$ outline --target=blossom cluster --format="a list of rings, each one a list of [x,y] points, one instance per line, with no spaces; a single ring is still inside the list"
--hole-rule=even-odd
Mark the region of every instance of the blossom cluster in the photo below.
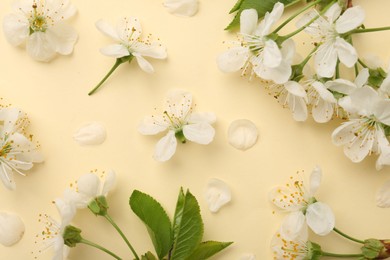
[[[34,144],[31,139],[31,136],[27,135],[26,131],[29,121],[28,116],[16,107],[0,107],[0,178],[5,187],[10,190],[14,190],[16,187],[14,176],[14,172],[24,176],[26,174],[23,172],[29,170],[33,167],[34,163],[38,163],[43,161],[43,157],[38,150],[38,145]]]
[[[325,123],[334,118],[339,118],[345,120],[332,134],[332,140],[335,145],[344,147],[344,153],[352,162],[360,162],[369,154],[379,154],[376,167],[379,171],[384,165],[390,165],[390,147],[388,138],[390,126],[390,76],[387,69],[383,69],[377,62],[367,61],[359,57],[358,53],[353,44],[353,38],[355,34],[365,33],[386,30],[390,27],[370,28],[364,28],[365,11],[362,7],[347,5],[347,1],[332,1],[322,9],[318,11],[314,6],[323,2],[319,0],[309,4],[273,29],[282,17],[284,10],[284,6],[281,2],[275,4],[272,11],[265,14],[264,19],[258,23],[258,15],[255,9],[245,9],[240,16],[240,40],[233,42],[233,47],[217,57],[217,63],[220,70],[224,72],[234,72],[242,70],[242,75],[256,76],[268,82],[266,87],[281,104],[290,109],[296,121],[306,121],[310,111],[315,121],[319,123]],[[295,50],[295,43],[293,37],[303,31],[310,35],[313,40],[312,49],[306,57],[297,62],[299,56]],[[294,18],[303,13],[302,17],[298,20],[296,30],[286,35],[281,35],[280,30]],[[356,78],[352,81],[342,74],[349,75],[349,68],[354,68]]]

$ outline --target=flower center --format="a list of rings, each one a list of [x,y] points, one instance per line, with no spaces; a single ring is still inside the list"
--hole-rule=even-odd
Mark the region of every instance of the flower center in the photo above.
[[[11,152],[12,148],[12,141],[7,141],[9,142],[5,142],[5,143],[1,149],[0,150],[0,157],[6,158],[9,152]]]
[[[37,8],[38,8],[36,3],[34,3],[32,7],[33,7],[33,13],[29,20],[30,24],[30,34],[31,34],[38,31],[39,32],[45,32],[48,27],[46,19],[43,15],[43,14],[38,11]]]

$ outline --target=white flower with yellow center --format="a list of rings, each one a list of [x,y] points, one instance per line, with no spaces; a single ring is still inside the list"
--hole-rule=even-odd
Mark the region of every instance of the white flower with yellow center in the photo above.
[[[273,254],[273,260],[302,260],[309,259],[310,250],[308,244],[307,237],[303,237],[292,240],[287,240],[283,238],[278,231],[274,236],[271,242],[271,247]]]
[[[184,144],[188,140],[196,143],[205,145],[210,143],[214,139],[215,131],[211,124],[215,122],[216,118],[213,113],[193,113],[192,104],[192,97],[191,93],[185,91],[177,90],[169,93],[166,99],[166,104],[164,112],[162,116],[151,116],[145,117],[138,127],[139,132],[144,135],[155,135],[161,132],[168,130],[168,132],[157,144],[155,149],[154,158],[158,161],[166,161],[170,159],[176,151],[177,139]]]
[[[74,29],[65,23],[64,21],[75,15],[77,9],[67,0],[18,0],[12,5],[15,13],[6,16],[3,21],[3,28],[6,38],[11,45],[18,46],[26,43],[27,52],[36,60],[46,62],[51,60],[56,54],[67,55],[71,54],[78,37]]]
[[[290,213],[285,218],[280,229],[280,233],[283,239],[294,241],[298,238],[303,237],[307,237],[308,227],[312,229],[314,233],[323,236],[331,232],[335,225],[335,217],[331,209],[327,204],[317,201],[313,194],[318,190],[321,180],[322,175],[320,167],[316,167],[312,172],[310,176],[309,187],[304,186],[303,181],[299,180],[294,181],[294,177],[291,177],[292,183],[272,189],[269,195],[271,202],[279,208]]]
[[[37,150],[37,148],[22,132],[28,121],[27,117],[19,110],[15,108],[5,108],[0,110],[0,178],[3,183],[8,189],[13,190],[17,187],[14,180],[13,173],[16,172],[22,175],[26,175],[22,171],[28,170],[32,168],[34,163],[44,161],[41,155]]]

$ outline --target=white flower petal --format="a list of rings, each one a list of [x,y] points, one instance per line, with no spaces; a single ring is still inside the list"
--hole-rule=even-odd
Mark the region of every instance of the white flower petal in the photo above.
[[[363,68],[358,74],[356,78],[355,79],[354,84],[355,82],[356,87],[360,88],[364,86],[367,82],[370,75],[369,73],[369,69],[367,68]]]
[[[295,81],[289,81],[284,84],[285,89],[291,94],[295,96],[302,97],[306,97],[307,95],[305,90],[302,85]]]
[[[326,17],[329,24],[333,24],[340,15],[342,11],[342,10],[339,4],[337,3],[335,3],[328,9],[324,15]]]
[[[47,29],[45,33],[46,35],[46,39],[49,45],[51,45],[54,50],[58,53],[64,55],[68,55],[72,53],[73,51],[74,46],[78,38],[77,32],[70,26],[66,24],[62,23],[58,23],[53,26]]]
[[[348,32],[362,25],[365,18],[365,12],[363,8],[359,6],[354,6],[354,7],[346,9],[346,10],[339,18],[336,22],[335,28],[338,33],[341,34]]]
[[[34,32],[34,33],[30,35],[27,41],[26,47],[27,51],[31,57],[38,61],[47,62],[54,58],[54,57],[56,53],[55,46],[52,46],[47,39],[47,35],[45,33],[41,32]]]
[[[374,109],[374,114],[378,121],[382,123],[390,126],[390,101],[389,99],[386,99],[379,101],[376,105]]]
[[[66,201],[62,199],[56,199],[55,202],[55,204],[60,214],[62,221],[61,225],[61,229],[65,228],[66,226],[70,224],[76,213],[76,209],[73,203],[69,201]]]
[[[338,54],[336,49],[332,43],[331,43],[325,42],[327,43],[322,44],[319,48],[315,55],[315,69],[318,75],[321,77],[331,78],[334,74],[337,61]]]
[[[28,19],[25,16],[17,14],[12,14],[5,16],[3,22],[3,28],[4,34],[8,42],[14,46],[17,46],[21,44],[26,40],[29,35],[29,27],[30,27]]]
[[[73,138],[78,144],[83,145],[97,145],[101,144],[105,141],[106,137],[106,130],[104,126],[100,123],[96,122],[91,122],[83,125],[74,133]]]
[[[316,105],[312,106],[312,111],[313,119],[318,123],[324,123],[328,122],[332,119],[334,112],[334,110],[333,103],[328,102],[321,98],[318,101],[318,103]]]
[[[127,43],[130,41],[134,42],[138,40],[142,33],[142,28],[140,23],[138,19],[134,17],[121,17],[115,27],[116,33],[121,41],[125,43]]]
[[[357,61],[358,58],[357,53],[354,47],[349,43],[342,38],[338,37],[337,36],[334,46],[337,51],[337,54],[339,58],[341,63],[350,68],[354,66]]]
[[[315,81],[312,85],[313,87],[324,101],[331,103],[335,103],[337,102],[333,95],[324,85],[324,84],[318,81]]]
[[[83,175],[79,178],[77,182],[78,192],[81,194],[85,195],[91,199],[95,198],[99,193],[100,185],[100,179],[95,174],[91,173],[88,173]]]
[[[308,112],[307,107],[306,98],[298,97],[291,94],[289,96],[288,94],[288,99],[287,104],[293,115],[293,119],[299,122],[302,122],[306,120],[308,116]]]
[[[390,208],[390,180],[386,182],[385,182],[380,189],[379,188],[376,194],[376,203],[378,207],[385,208]]]
[[[204,193],[204,197],[208,205],[210,211],[214,213],[218,212],[220,208],[226,204],[231,201],[231,192],[229,187],[226,183],[221,180],[213,178],[211,179],[210,179],[207,185]]]
[[[154,73],[154,69],[152,65],[145,59],[139,54],[137,53],[132,53],[136,58],[138,64],[140,68],[144,71],[148,73]]]
[[[111,170],[106,174],[104,183],[102,188],[101,195],[106,196],[110,190],[112,190],[115,185],[116,181],[116,175],[114,171],[112,170]]]
[[[242,150],[246,150],[250,148],[256,143],[258,135],[258,131],[256,125],[252,122],[246,119],[240,119],[232,122],[229,127],[228,132],[228,140],[231,145],[237,149]]]
[[[309,192],[311,196],[315,196],[314,195],[318,189],[320,185],[322,177],[322,171],[320,167],[318,166],[316,166],[313,170],[310,176],[310,181]]]
[[[283,14],[284,10],[284,6],[282,3],[278,2],[274,5],[272,12],[271,10],[271,13],[266,13],[263,20],[259,25],[258,29],[256,31],[256,35],[263,36],[265,36],[269,34],[272,27],[281,17]]]
[[[52,18],[55,22],[58,22],[62,20],[65,20],[75,15],[77,11],[76,7],[74,5],[73,6],[69,0],[53,1],[46,0],[45,3],[46,14],[47,16]]]
[[[21,218],[17,215],[12,213],[4,212],[0,212],[0,244],[7,247],[11,246],[15,244],[21,240],[24,234],[25,230],[25,226]]]
[[[100,31],[100,32],[116,41],[120,41],[120,39],[114,27],[113,27],[105,21],[101,19],[95,23],[96,28]]]
[[[168,10],[171,13],[175,15],[181,16],[185,16],[189,17],[194,15],[197,13],[198,9],[198,0],[166,0],[163,4]]]
[[[141,43],[135,43],[132,46],[132,50],[133,48],[134,52],[138,53],[142,56],[149,57],[157,59],[165,59],[167,58],[167,54],[166,47],[158,43],[145,44]]]
[[[316,202],[316,203],[309,205],[306,212],[306,218],[307,224],[317,235],[324,236],[328,234],[332,231],[335,226],[335,217],[333,212],[330,207],[326,204],[321,202]]]
[[[281,50],[284,62],[289,65],[293,62],[293,59],[295,55],[295,43],[291,38],[289,39],[288,39],[282,43]],[[306,69],[309,66],[305,66]]]
[[[165,111],[166,111],[172,116],[178,118],[183,118],[189,114],[192,106],[192,94],[189,92],[185,90],[179,89],[176,89],[169,91],[166,97]]]
[[[245,35],[246,34],[250,35],[251,34],[254,32],[257,26],[258,20],[258,14],[256,10],[254,9],[245,9],[241,12],[240,19],[240,33]]]
[[[388,75],[383,81],[380,87],[380,90],[384,92],[388,95],[390,95],[390,75]]]
[[[16,188],[16,184],[14,180],[13,175],[12,169],[11,169],[3,163],[0,163],[0,178],[6,188],[10,190],[15,190]]]
[[[244,67],[249,58],[249,49],[245,47],[234,47],[221,54],[217,57],[217,64],[219,69],[223,72],[227,73],[234,72],[238,71]]]
[[[349,95],[349,97],[351,100],[352,106],[356,108],[358,112],[359,115],[368,117],[374,114],[378,111],[377,107],[378,103],[382,101],[382,98],[378,96],[378,93],[372,88],[368,86],[364,86],[364,87],[356,89],[354,92]]]
[[[119,58],[131,55],[130,54],[129,50],[123,45],[121,44],[113,44],[100,48],[100,52],[104,55],[111,57],[118,58]]]
[[[264,65],[270,68],[274,68],[279,66],[281,64],[282,60],[282,54],[274,40],[268,40],[265,42],[264,51],[263,49],[264,55]]]
[[[169,160],[174,154],[176,150],[177,142],[174,131],[169,131],[167,135],[160,139],[158,143],[156,144],[154,156],[153,156],[155,160],[162,162]]]
[[[291,75],[292,71],[291,66],[287,62],[283,61],[281,63],[278,67],[274,68],[265,67],[263,63],[255,63],[253,60],[252,62],[254,65],[253,71],[260,77],[267,80],[271,80],[275,82],[277,84],[283,84],[288,81]]]
[[[326,88],[330,90],[334,91],[347,95],[349,95],[355,91],[357,87],[356,86],[355,84],[347,80],[343,79],[338,79],[331,81],[327,81],[325,84]]]
[[[168,129],[169,123],[165,122],[163,117],[161,116],[146,116],[139,125],[138,128],[139,133],[143,134],[144,135],[154,135],[164,131]]]
[[[296,212],[292,212],[285,217],[281,225],[280,229],[280,233],[282,238],[288,240],[295,240],[298,238],[303,236],[307,236],[307,232],[308,232],[306,223],[305,218],[305,217],[301,211],[294,211]]]
[[[290,211],[294,212],[295,211],[299,211],[302,207],[302,205],[300,205],[300,198],[296,197],[292,198],[292,201],[290,201],[291,194],[296,192],[292,190],[283,186],[277,186],[279,187],[274,187],[269,193],[269,200],[276,206],[281,209],[286,211]],[[287,196],[290,199],[286,199]]]
[[[205,145],[210,143],[214,139],[215,131],[214,129],[209,123],[205,122],[201,122],[199,123],[191,124],[183,126],[183,133],[186,139],[199,144],[203,144]]]
[[[190,123],[195,123],[206,122],[210,124],[211,124],[215,123],[216,119],[216,115],[214,113],[206,112],[194,112],[189,116],[188,121]]]

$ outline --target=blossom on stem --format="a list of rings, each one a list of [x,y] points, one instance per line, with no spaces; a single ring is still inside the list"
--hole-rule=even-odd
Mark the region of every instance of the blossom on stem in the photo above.
[[[55,57],[56,53],[63,55],[67,55],[71,54],[78,37],[76,31],[70,26],[65,23],[66,20],[75,15],[77,9],[67,0],[53,0],[49,1],[33,0],[17,0],[13,5],[14,13],[6,16],[3,21],[3,28],[5,36],[9,43],[16,46],[26,43],[26,48],[29,55],[36,60],[45,62],[49,61]]]
[[[334,76],[336,65],[338,60],[349,68],[354,66],[357,61],[357,53],[354,47],[348,42],[348,38],[344,35],[362,25],[365,17],[365,13],[363,8],[359,6],[356,6],[349,8],[341,15],[342,9],[338,3],[336,3],[330,7],[323,16],[321,16],[305,28],[305,31],[309,34],[313,35],[320,46],[315,55],[315,69],[317,74],[321,77],[330,78]],[[316,10],[305,15],[297,24],[298,27],[302,27],[319,14]]]
[[[321,181],[322,173],[320,167],[315,167],[310,176],[309,186],[307,189],[303,180],[296,180],[292,177],[290,178],[293,182],[283,186],[276,187],[270,191],[269,196],[271,202],[279,208],[290,213],[285,218],[281,226],[280,231],[281,237],[284,239],[293,241],[302,237],[307,238],[308,226],[312,229],[315,234],[323,236],[328,234],[335,227],[335,217],[330,207],[326,204],[322,202],[318,202],[314,196],[315,193],[318,189]]]
[[[169,160],[175,154],[177,143],[177,138],[180,142],[184,143],[188,140],[196,143],[205,145],[211,143],[215,135],[215,131],[211,124],[215,123],[216,117],[213,113],[199,113],[193,112],[192,103],[192,95],[188,92],[180,90],[170,91],[166,99],[166,103],[164,112],[162,116],[148,116],[143,119],[138,128],[139,132],[144,135],[154,135],[168,130],[168,132],[157,144],[155,148],[154,158],[161,162]]]
[[[14,180],[13,173],[16,172],[24,176],[26,174],[22,172],[32,168],[34,163],[42,162],[43,160],[42,155],[37,151],[37,147],[25,136],[23,132],[28,123],[28,118],[18,108],[4,108],[0,110],[0,178],[6,188],[13,190],[17,187]]]
[[[285,6],[281,3],[276,3],[271,13],[266,13],[264,18],[257,26],[258,16],[256,9],[247,9],[242,12],[240,18],[240,33],[242,37],[241,41],[234,42],[235,47],[231,48],[217,57],[217,64],[220,70],[224,72],[236,72],[243,68],[244,75],[251,65],[251,75],[254,73],[261,78],[267,80],[271,80],[278,84],[282,84],[288,80],[291,74],[291,64],[288,57],[293,55],[295,48],[293,41],[290,39],[282,43],[280,50],[277,43],[270,36],[272,27],[282,16]]]
[[[100,32],[114,40],[117,43],[106,46],[100,49],[100,52],[104,55],[116,58],[131,56],[135,57],[140,68],[146,72],[153,73],[154,69],[152,66],[144,57],[148,57],[158,59],[165,59],[167,56],[166,48],[157,42],[150,42],[149,37],[145,40],[141,39],[142,30],[141,25],[138,19],[134,17],[124,17],[120,19],[115,27],[102,20],[96,21],[96,27]]]

